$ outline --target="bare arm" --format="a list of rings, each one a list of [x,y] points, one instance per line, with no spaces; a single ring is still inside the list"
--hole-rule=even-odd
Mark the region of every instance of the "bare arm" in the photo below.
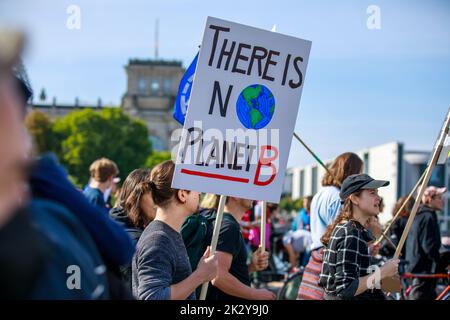
[[[254,299],[253,295],[254,289],[246,285],[241,282],[235,277],[229,273],[233,257],[231,254],[224,252],[217,251],[216,253],[218,260],[218,270],[217,277],[211,283],[222,291],[229,295],[238,297],[246,299]]]
[[[394,260],[392,259],[388,261],[379,269],[380,274],[379,272],[380,281],[387,278],[392,277],[398,274],[398,265],[399,261],[398,259]],[[355,296],[359,295],[367,290],[373,288],[368,283],[372,283],[376,284],[369,278],[373,277],[377,277],[375,273],[373,274],[362,277],[359,278],[359,282],[357,292],[356,290]],[[374,279],[377,280],[376,278]]]

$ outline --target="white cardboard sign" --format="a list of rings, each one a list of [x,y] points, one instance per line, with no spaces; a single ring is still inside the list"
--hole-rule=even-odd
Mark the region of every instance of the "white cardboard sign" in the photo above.
[[[175,172],[171,187],[279,203],[292,137],[299,106],[311,46],[312,42],[215,18],[208,17],[200,51],[187,113],[178,149]]]

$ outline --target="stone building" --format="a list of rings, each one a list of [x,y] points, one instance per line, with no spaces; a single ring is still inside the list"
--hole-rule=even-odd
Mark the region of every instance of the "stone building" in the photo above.
[[[122,107],[125,112],[132,116],[141,118],[146,122],[148,127],[150,136],[153,146],[157,150],[170,150],[174,143],[170,141],[172,131],[180,126],[173,118],[173,106],[177,94],[179,83],[185,71],[180,61],[150,60],[145,60],[131,59],[125,68],[127,73],[127,90],[122,99]]]

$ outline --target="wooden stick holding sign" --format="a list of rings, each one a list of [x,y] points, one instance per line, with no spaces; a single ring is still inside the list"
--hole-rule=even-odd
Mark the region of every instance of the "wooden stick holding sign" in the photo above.
[[[266,234],[266,224],[267,206],[267,202],[262,200],[261,224],[260,231],[260,243],[261,253],[265,252],[265,248],[266,240],[265,242]]]
[[[374,245],[378,245],[383,239],[384,238],[388,239],[387,233],[391,227],[398,218],[412,197],[413,195],[417,190],[422,181],[425,176],[426,172],[426,169],[404,202],[401,207],[400,207],[391,221],[387,226],[383,232],[379,239],[378,238],[374,244]],[[395,244],[394,247],[396,248]]]
[[[221,194],[220,198],[217,212],[214,226],[211,244],[210,255],[211,256],[215,254],[222,221],[224,209],[227,197]],[[200,296],[200,300],[205,300],[208,288],[209,282],[204,282],[206,283],[203,283]]]
[[[409,232],[415,217],[423,195],[426,188],[430,179],[433,169],[437,162],[443,147],[443,144],[447,136],[449,131],[450,119],[450,108],[449,110],[446,119],[436,146],[433,152],[431,160],[425,172],[425,176],[420,187],[414,206],[411,212],[406,225],[403,233],[396,250],[393,259],[397,259],[399,258]],[[397,277],[389,278],[382,282],[382,286],[383,290],[387,292],[394,293],[400,292],[401,288],[401,285],[399,276],[395,276]]]

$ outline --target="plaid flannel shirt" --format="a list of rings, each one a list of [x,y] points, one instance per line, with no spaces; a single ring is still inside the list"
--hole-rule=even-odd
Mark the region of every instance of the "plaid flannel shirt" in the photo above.
[[[325,294],[337,299],[353,299],[359,285],[359,278],[368,275],[371,258],[368,246],[368,242],[374,240],[371,235],[359,222],[351,220],[337,225],[332,234],[328,245],[324,251],[322,268],[319,281],[319,285],[324,288]]]

